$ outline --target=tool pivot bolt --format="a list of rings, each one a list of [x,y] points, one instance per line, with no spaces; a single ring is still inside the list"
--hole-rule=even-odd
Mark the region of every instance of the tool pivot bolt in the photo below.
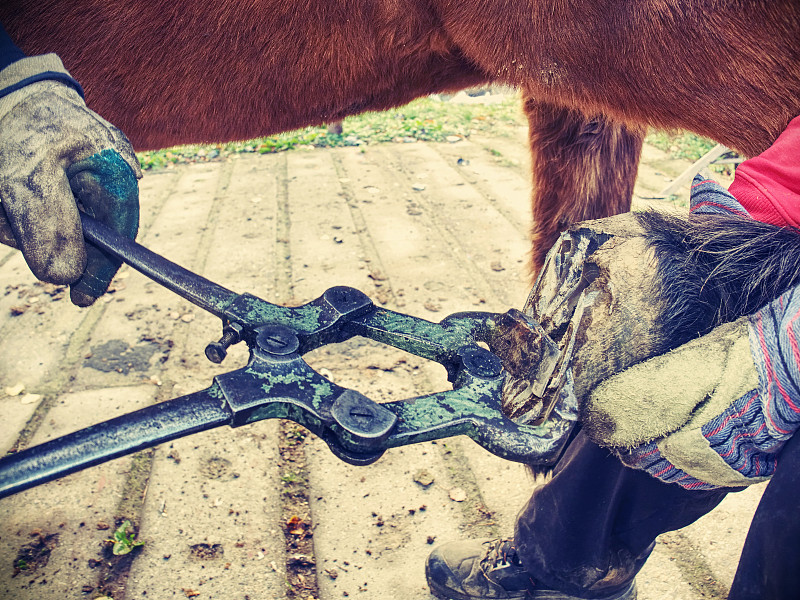
[[[502,364],[498,358],[492,353],[482,348],[475,346],[476,347],[465,346],[458,351],[465,369],[472,374],[478,377],[490,379],[499,376],[502,370]]]
[[[279,325],[270,325],[259,328],[256,340],[257,346],[263,351],[275,355],[286,355],[291,354],[297,351],[299,347],[299,340],[293,329]]]

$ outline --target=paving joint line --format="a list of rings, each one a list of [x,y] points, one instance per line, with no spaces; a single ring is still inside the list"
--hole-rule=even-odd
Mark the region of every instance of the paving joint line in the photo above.
[[[453,231],[436,216],[436,211],[431,203],[427,190],[417,191],[415,196],[420,204],[424,207],[428,222],[438,233],[453,258],[463,270],[469,273],[471,281],[478,284],[481,293],[504,305],[511,305],[506,299],[499,296],[491,283],[476,266],[466,256],[466,251],[459,238]],[[376,148],[375,151],[381,156],[383,164],[388,165],[393,164],[395,169],[386,169],[396,181],[398,171],[405,179],[409,181],[413,179],[408,168],[400,159],[388,154],[385,150]]]
[[[280,298],[285,302],[291,302],[294,296],[293,273],[291,262],[291,221],[289,196],[288,163],[287,153],[283,152],[275,174],[276,180],[276,220],[275,224],[276,242],[276,247],[274,264],[276,301]]]
[[[376,295],[380,296],[384,294],[388,297],[383,300],[379,298],[379,302],[384,305],[389,302],[398,307],[405,305],[399,302],[388,274],[383,264],[375,243],[369,231],[366,220],[357,202],[355,192],[351,183],[341,181],[347,178],[347,171],[339,155],[339,151],[331,152],[332,162],[337,175],[345,202],[350,212],[364,257],[363,261],[367,263],[373,278],[373,285]]]
[[[700,551],[687,536],[678,530],[664,533],[657,539],[667,548],[671,550],[671,557],[683,577],[684,581],[697,593],[703,598],[711,600],[725,600],[728,596],[729,589],[723,584],[719,582],[710,565]]]
[[[9,251],[4,256],[0,257],[0,268],[2,268],[12,257],[16,255],[17,251],[18,250],[12,249],[11,250],[9,246]]]
[[[304,442],[309,433],[298,434],[303,428],[291,421],[280,419],[278,429],[279,473],[282,481],[291,487],[291,493],[280,493],[280,512],[283,521],[279,524],[285,540],[285,568],[288,597],[306,598],[310,593],[312,598],[318,598],[319,594],[313,538],[315,523],[310,504],[310,489],[307,456]],[[275,297],[274,302],[292,303],[294,296],[294,290],[291,245],[291,218],[287,153],[283,153],[276,174],[276,208]],[[293,520],[296,514],[285,517],[288,513],[296,511],[301,506],[307,511],[308,518],[297,522]],[[297,443],[291,445],[288,440],[292,436]],[[298,553],[299,548],[310,554]],[[294,463],[292,468],[286,463]],[[297,441],[301,434],[303,440]],[[296,535],[293,531],[302,533]]]

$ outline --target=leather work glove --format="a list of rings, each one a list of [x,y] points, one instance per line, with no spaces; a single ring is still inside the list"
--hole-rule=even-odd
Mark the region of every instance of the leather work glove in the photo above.
[[[21,250],[28,265],[37,278],[56,284],[71,284],[71,301],[78,306],[88,306],[106,291],[120,264],[95,248],[84,244],[78,209],[103,222],[125,236],[135,238],[139,216],[137,179],[143,176],[137,159],[125,135],[89,109],[76,89],[80,89],[54,54],[22,58],[0,71],[0,227],[0,242]]]
[[[800,295],[789,291],[785,297],[756,314],[716,328],[712,332],[674,350],[636,365],[602,382],[590,393],[583,411],[584,429],[595,443],[613,450],[626,465],[644,470],[664,482],[674,482],[688,489],[712,489],[716,487],[740,487],[763,481],[774,472],[777,452],[796,429],[800,415],[773,387],[782,385],[796,393],[798,378],[797,362],[780,347],[766,348],[764,333],[765,322],[771,329],[776,311],[783,313],[779,303],[791,303],[795,314],[800,308]]]

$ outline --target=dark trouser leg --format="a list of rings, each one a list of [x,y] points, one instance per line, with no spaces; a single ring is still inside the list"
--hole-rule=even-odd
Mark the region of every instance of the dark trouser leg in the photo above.
[[[644,564],[659,534],[686,526],[711,510],[723,499],[728,491],[688,491],[674,484],[665,484],[640,471],[626,467],[606,450],[594,445],[581,432],[571,444],[555,469],[553,480],[537,490],[518,517],[515,535],[515,544],[525,568],[544,586],[577,596],[600,597],[611,594],[625,586]]]
[[[761,499],[750,527],[728,600],[767,600],[800,598],[800,435],[795,434],[782,450],[778,466]]]

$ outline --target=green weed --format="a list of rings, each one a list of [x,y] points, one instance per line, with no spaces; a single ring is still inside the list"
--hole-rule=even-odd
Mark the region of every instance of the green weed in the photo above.
[[[689,132],[677,132],[651,131],[645,141],[649,144],[654,146],[668,153],[675,158],[684,159],[691,161],[696,161],[704,155],[714,147],[717,143]]]
[[[297,482],[302,481],[301,476],[296,473],[292,472],[288,472],[281,477],[281,481],[288,484]]]
[[[115,556],[124,555],[129,553],[135,548],[139,546],[143,546],[144,542],[135,539],[136,535],[130,521],[126,520],[114,531],[112,539],[106,541],[113,543],[112,552]]]

